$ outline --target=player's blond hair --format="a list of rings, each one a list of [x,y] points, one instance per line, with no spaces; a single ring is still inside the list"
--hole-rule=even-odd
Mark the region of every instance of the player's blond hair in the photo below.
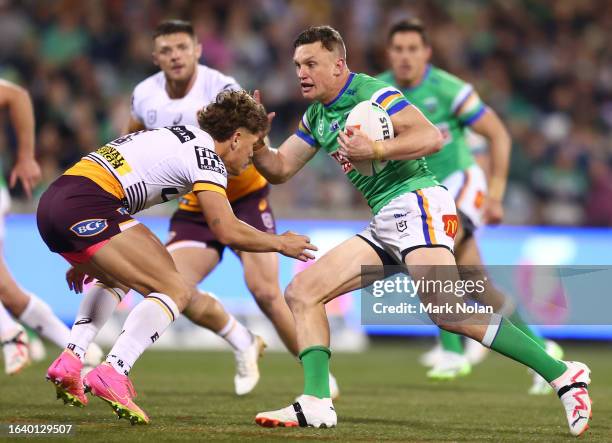
[[[215,101],[211,103],[197,113],[197,118],[199,125],[202,129],[210,134],[213,139],[220,142],[228,140],[238,128],[245,128],[253,134],[261,134],[267,131],[268,127],[268,122],[266,110],[261,104],[257,103],[253,97],[243,90],[237,91],[224,91],[218,94]]]

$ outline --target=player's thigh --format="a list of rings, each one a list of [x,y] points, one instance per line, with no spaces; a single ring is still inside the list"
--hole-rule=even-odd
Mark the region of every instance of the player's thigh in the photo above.
[[[191,293],[186,283],[178,272],[170,255],[156,236],[147,228],[140,223],[113,237],[99,250],[91,257],[91,263],[108,275],[113,277],[119,282],[145,295],[154,292],[161,292],[172,297],[180,309],[186,304]]]
[[[289,303],[300,303],[304,302],[313,303],[326,303],[340,295],[358,289],[362,286],[362,266],[379,266],[383,264],[378,252],[367,242],[362,238],[354,236],[334,248],[325,254],[310,266],[295,276],[286,291],[286,296]]]
[[[188,284],[196,286],[216,267],[220,260],[219,252],[216,248],[202,247],[183,247],[169,249],[170,254],[179,273],[181,274]]]
[[[482,260],[476,239],[473,235],[470,237],[465,239],[455,253],[456,259],[458,265],[475,266],[482,266],[483,264]]]
[[[79,271],[89,276],[95,277],[99,282],[111,288],[117,288],[121,289],[126,294],[131,288],[122,283],[118,279],[104,271],[103,269],[97,266],[96,266],[91,260],[85,263],[75,264],[74,267]]]

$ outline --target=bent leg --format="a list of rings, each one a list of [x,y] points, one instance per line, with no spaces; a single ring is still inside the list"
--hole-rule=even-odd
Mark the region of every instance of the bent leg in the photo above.
[[[431,319],[440,327],[449,331],[465,335],[500,353],[509,357],[533,369],[549,382],[559,377],[566,370],[566,366],[562,361],[552,358],[536,343],[511,323],[498,314],[476,313],[467,318],[453,315],[430,315]],[[457,281],[459,276],[454,263],[454,258],[450,251],[440,248],[419,248],[406,255],[405,262],[413,279],[433,280],[432,278]],[[433,302],[439,305],[448,304],[453,304],[453,300],[443,294],[429,293],[419,294],[423,301]]]
[[[187,304],[191,295],[191,289],[178,272],[171,257],[164,247],[151,231],[139,224],[111,238],[109,242],[96,252],[89,262],[96,278],[109,287],[117,287],[117,282],[141,293],[145,298],[129,314],[124,324],[123,332],[111,350],[107,360],[119,373],[128,373],[134,363],[144,350],[159,338],[168,326],[172,323]]]
[[[294,277],[286,290],[286,299],[295,321],[300,357],[303,363],[305,379],[304,394],[322,398],[329,398],[329,358],[331,354],[329,347],[329,327],[324,305],[338,296],[361,287],[361,275],[362,265],[382,265],[381,259],[375,250],[361,238],[353,237],[334,248],[319,259],[311,266]]]

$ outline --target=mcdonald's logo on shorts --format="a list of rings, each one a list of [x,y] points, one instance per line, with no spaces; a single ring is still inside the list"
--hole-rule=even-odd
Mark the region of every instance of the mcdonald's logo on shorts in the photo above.
[[[454,239],[456,235],[458,228],[458,219],[457,215],[453,214],[451,215],[443,215],[442,220],[444,224],[444,230],[446,235]]]

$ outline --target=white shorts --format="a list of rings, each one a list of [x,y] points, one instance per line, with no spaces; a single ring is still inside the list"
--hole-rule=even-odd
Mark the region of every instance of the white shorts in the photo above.
[[[403,194],[392,200],[379,211],[371,220],[369,226],[358,235],[370,243],[378,252],[382,250],[391,256],[393,260],[399,264],[403,263],[405,256],[412,250],[422,247],[444,247],[453,252],[454,239],[459,225],[454,202],[450,193],[441,186],[435,186]]]
[[[462,219],[465,228],[473,230],[479,227],[483,224],[483,218],[484,202],[487,192],[487,183],[485,175],[481,168],[476,163],[465,170],[456,172],[447,177],[442,183],[449,191],[454,198],[457,210],[461,217],[467,217],[467,221]]]
[[[10,195],[6,187],[0,187],[0,246],[3,241],[5,236],[5,215],[9,212],[10,206]]]

